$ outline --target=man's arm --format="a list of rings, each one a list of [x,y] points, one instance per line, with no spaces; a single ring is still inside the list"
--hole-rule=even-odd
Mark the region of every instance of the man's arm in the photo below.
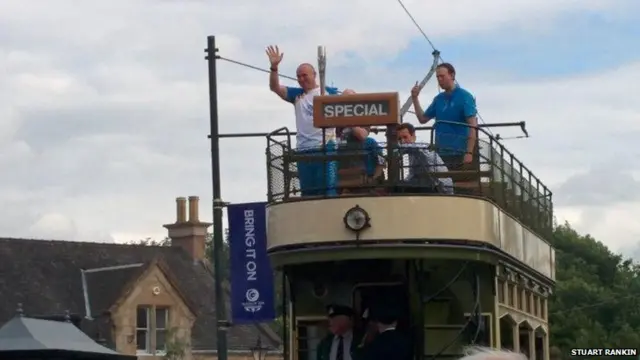
[[[282,99],[286,101],[289,101],[287,97],[287,88],[284,86],[280,85],[279,80],[278,68],[272,68],[270,72],[269,83],[270,90],[275,93]]]
[[[414,110],[419,123],[424,124],[428,123],[431,119],[435,118],[435,98],[430,104],[426,111],[423,111],[422,107],[418,98],[416,96],[412,99],[414,107]]]
[[[296,98],[303,93],[303,89],[294,87],[288,87],[280,85],[278,73],[277,68],[272,68],[270,74],[269,82],[270,90],[278,95],[282,99],[290,103],[294,103]]]
[[[465,100],[463,108],[464,114],[466,121],[470,128],[469,133],[467,145],[467,152],[472,153],[474,152],[478,137],[478,132],[477,128],[478,124],[477,119],[477,109],[475,100],[471,94],[468,94],[468,96]]]

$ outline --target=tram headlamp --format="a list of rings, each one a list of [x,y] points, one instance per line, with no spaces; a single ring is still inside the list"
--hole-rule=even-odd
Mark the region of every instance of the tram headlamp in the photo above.
[[[370,226],[370,218],[367,212],[362,208],[357,205],[347,211],[343,219],[345,226],[352,231],[358,232]]]

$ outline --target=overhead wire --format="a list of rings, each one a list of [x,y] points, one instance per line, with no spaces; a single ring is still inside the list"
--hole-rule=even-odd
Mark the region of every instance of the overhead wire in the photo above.
[[[429,44],[434,51],[438,51],[437,50],[434,44],[425,32],[405,5],[402,0],[396,0],[403,9],[406,14],[410,19]],[[478,110],[477,116],[481,123],[485,125],[485,122]],[[487,132],[492,136],[494,135],[488,127]],[[444,62],[444,60],[440,55],[440,59]],[[454,81],[458,84],[457,80]]]
[[[217,55],[217,59],[225,61],[251,69],[262,72],[271,74],[271,71],[257,66],[245,63]],[[278,72],[278,76],[282,78],[290,80],[297,81],[297,78],[279,73]],[[415,112],[410,110],[407,112],[414,114],[415,114]]]

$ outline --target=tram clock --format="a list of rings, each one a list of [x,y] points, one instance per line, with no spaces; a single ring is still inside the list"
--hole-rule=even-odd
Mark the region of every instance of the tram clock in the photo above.
[[[359,232],[366,228],[371,226],[370,223],[370,218],[367,212],[362,208],[357,205],[349,209],[345,214],[344,219],[345,226],[350,230],[355,232]]]

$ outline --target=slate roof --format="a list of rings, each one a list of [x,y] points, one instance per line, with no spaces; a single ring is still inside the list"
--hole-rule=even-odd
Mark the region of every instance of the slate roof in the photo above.
[[[17,304],[22,303],[25,314],[29,316],[63,314],[67,311],[74,315],[85,316],[87,308],[83,289],[87,289],[90,315],[96,320],[84,320],[81,328],[91,336],[97,336],[91,333],[108,327],[102,314],[116,301],[126,286],[152,262],[159,261],[170,271],[180,292],[196,312],[197,319],[192,330],[192,350],[216,350],[216,327],[214,285],[211,267],[204,262],[194,261],[185,251],[178,247],[135,245],[5,238],[0,238],[0,315],[0,324],[7,322],[15,315]],[[280,345],[280,338],[267,325],[234,325],[228,332],[228,346],[230,350],[247,350],[254,346],[257,338],[261,337],[264,345],[276,350]],[[125,265],[129,266],[107,271],[90,271],[97,269]],[[101,336],[108,338],[108,331],[104,330]],[[85,288],[81,269],[85,271]],[[227,301],[227,312],[230,308]]]

